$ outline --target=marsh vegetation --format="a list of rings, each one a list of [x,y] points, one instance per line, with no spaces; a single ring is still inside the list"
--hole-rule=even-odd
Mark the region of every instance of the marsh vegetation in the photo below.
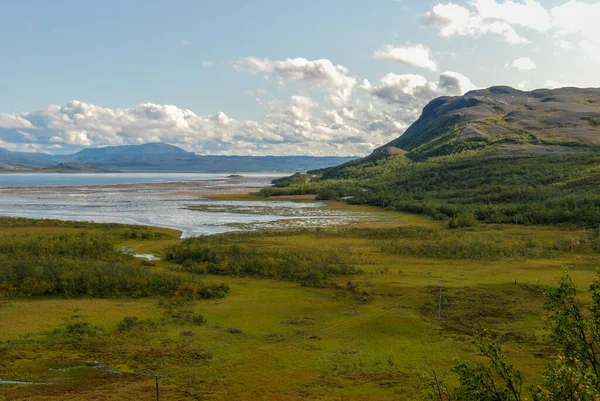
[[[600,257],[596,231],[565,228],[479,224],[475,227],[449,228],[447,223],[413,215],[397,214],[408,223],[366,228],[302,229],[244,232],[178,240],[178,233],[164,229],[17,219],[2,219],[2,267],[4,291],[0,303],[2,329],[0,333],[1,379],[51,383],[43,386],[1,384],[0,394],[9,399],[25,399],[40,396],[63,398],[68,394],[84,397],[152,399],[155,373],[161,375],[162,399],[309,399],[414,400],[428,396],[423,376],[431,364],[443,376],[449,392],[461,385],[461,373],[452,366],[489,367],[475,346],[483,329],[500,344],[504,357],[521,374],[524,392],[540,382],[563,348],[555,340],[553,328],[545,322],[546,285],[558,283],[566,265],[575,288],[583,289],[593,282]],[[9,273],[24,269],[52,291],[33,294]],[[162,257],[150,263],[119,252],[123,246]],[[87,291],[62,291],[72,277],[87,283]],[[92,291],[94,280],[114,280],[119,285],[103,285],[104,292]],[[575,298],[585,306],[591,299],[584,290]]]
[[[596,151],[590,153],[528,157],[493,156],[467,152],[424,160],[414,161],[403,154],[380,155],[336,167],[274,180],[274,186],[262,189],[258,194],[266,197],[283,195],[314,194],[319,199],[333,199],[346,198],[348,203],[374,205],[394,210],[428,215],[439,220],[450,221],[457,218],[465,220],[471,215],[475,222],[514,224],[593,226],[600,224],[600,196],[597,191],[597,186],[600,181],[599,157]]]

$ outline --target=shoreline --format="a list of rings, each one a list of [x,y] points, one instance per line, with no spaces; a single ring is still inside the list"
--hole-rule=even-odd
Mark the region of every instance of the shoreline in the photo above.
[[[52,190],[56,191],[67,190],[87,189],[91,190],[106,189],[133,189],[140,186],[148,187],[148,186],[161,188],[176,187],[200,187],[204,188],[213,187],[220,187],[214,185],[215,182],[222,183],[242,183],[256,177],[250,177],[243,176],[239,177],[219,177],[208,180],[193,180],[177,181],[155,182],[122,183],[112,184],[73,185],[43,185],[21,186],[8,186],[0,187],[0,192],[23,191],[35,191]],[[240,188],[246,188],[251,189],[264,187],[265,185],[255,186],[240,186]],[[265,176],[265,178],[270,178],[270,176]],[[232,193],[238,193],[238,191]]]
[[[221,177],[200,181],[178,181],[170,182],[96,185],[7,187],[0,189],[0,215],[10,217],[123,224],[165,228],[178,231],[181,238],[230,232],[299,226],[345,225],[349,220],[364,219],[351,211],[334,210],[325,206],[320,210],[308,210],[315,199],[282,199],[256,197],[250,194],[270,184],[271,176],[251,177]],[[298,201],[306,204],[299,206]]]

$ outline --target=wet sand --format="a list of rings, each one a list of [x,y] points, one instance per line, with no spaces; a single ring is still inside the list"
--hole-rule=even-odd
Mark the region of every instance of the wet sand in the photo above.
[[[224,200],[222,194],[245,194],[270,184],[271,176],[226,178],[201,181],[77,186],[25,187],[0,188],[0,215],[37,218],[48,218],[68,220],[123,223],[156,226],[180,230],[183,237],[214,234],[228,231],[294,227],[318,227],[334,225],[345,225],[362,217],[351,212],[326,209],[321,202],[299,202],[291,200]],[[219,195],[217,199],[209,199],[211,195]]]

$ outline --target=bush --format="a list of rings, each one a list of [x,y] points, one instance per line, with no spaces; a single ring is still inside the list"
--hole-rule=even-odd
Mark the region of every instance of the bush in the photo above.
[[[84,232],[76,234],[40,235],[21,235],[3,236],[0,245],[0,295],[11,296],[37,297],[50,295],[103,297],[124,296],[136,297],[154,295],[173,295],[183,282],[182,278],[173,274],[152,271],[144,262],[117,250],[115,240],[105,235]],[[200,285],[203,290],[199,297],[207,298],[226,295],[228,289],[222,288],[215,289],[211,287],[205,288]]]
[[[223,298],[231,291],[228,285],[224,283],[220,284],[210,284],[194,282],[184,282],[178,288],[175,296],[187,300],[206,299]]]
[[[140,330],[149,329],[153,330],[156,329],[156,323],[149,319],[146,320],[140,319],[134,316],[135,317],[126,317],[121,321],[117,325],[117,331],[122,332],[129,332],[135,330]]]
[[[230,234],[214,236],[208,238],[202,237],[190,238],[170,248],[168,252],[167,258],[178,263],[183,271],[200,274],[207,273],[221,275],[266,277],[300,282],[304,285],[311,286],[322,286],[329,277],[333,276],[357,274],[358,270],[346,262],[346,257],[338,252],[320,251],[309,249],[295,249],[292,253],[288,249],[256,247],[244,244],[244,240],[258,236],[272,234],[264,233]],[[224,287],[186,288],[182,287],[180,293],[194,293],[200,296],[215,297],[229,290]],[[288,235],[292,232],[282,231],[275,235]]]
[[[85,321],[81,321],[75,318],[74,319],[70,319],[65,322],[64,327],[54,329],[51,333],[51,337],[61,337],[65,338],[69,340],[78,340],[76,341],[87,340],[96,337],[99,331],[99,328]]]
[[[456,217],[449,220],[448,225],[449,228],[456,228],[473,227],[478,226],[479,222],[476,217],[476,216],[471,213],[466,212],[460,214]]]

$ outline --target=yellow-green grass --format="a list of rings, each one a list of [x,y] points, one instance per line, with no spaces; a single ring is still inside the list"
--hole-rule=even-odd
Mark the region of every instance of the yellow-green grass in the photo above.
[[[76,315],[92,323],[114,328],[117,322],[128,316],[151,317],[155,318],[159,316],[156,306],[156,300],[147,299],[43,299],[21,300],[4,300],[0,305],[0,320],[1,324],[0,341],[16,338],[30,334],[36,334],[49,331],[61,325],[67,319]]]
[[[0,385],[0,394],[10,399],[153,399],[154,380],[141,374],[155,373],[167,376],[161,380],[161,399],[252,400],[411,400],[418,399],[419,373],[426,359],[441,370],[460,360],[477,358],[472,345],[474,328],[484,327],[504,337],[509,358],[523,373],[527,383],[534,383],[555,354],[543,320],[543,298],[536,283],[551,284],[557,281],[564,266],[571,266],[571,275],[581,290],[592,281],[599,260],[597,253],[577,247],[573,252],[556,253],[550,258],[485,261],[440,259],[382,253],[376,241],[358,237],[328,236],[322,233],[250,238],[247,245],[295,252],[300,249],[327,250],[343,253],[365,272],[355,276],[332,279],[340,288],[306,288],[297,283],[246,277],[205,276],[206,282],[227,283],[232,290],[225,299],[200,301],[183,307],[208,318],[205,325],[170,322],[167,310],[155,299],[63,299],[7,300],[0,302],[0,378],[54,381],[58,384],[48,387]],[[483,226],[475,229],[476,234],[510,241],[529,237],[542,242],[561,237],[580,237],[581,232],[556,228],[505,226]],[[88,322],[102,329],[96,338],[68,341],[50,334],[55,329],[64,328],[66,319]],[[122,242],[138,252],[164,256],[167,247],[179,241],[177,234],[157,240],[128,240]],[[154,330],[117,332],[117,323],[127,316],[166,321]],[[373,294],[373,303],[357,304],[343,288],[350,279]],[[48,370],[82,365],[86,360],[99,360],[126,374],[120,375],[80,369]],[[411,215],[393,213],[399,224],[427,224],[445,231],[443,224]],[[439,281],[443,280],[442,315],[438,318]],[[174,267],[170,261],[160,261],[154,268],[164,270]],[[187,357],[202,350],[210,352],[213,358]],[[241,330],[239,334],[228,333],[229,327]]]

